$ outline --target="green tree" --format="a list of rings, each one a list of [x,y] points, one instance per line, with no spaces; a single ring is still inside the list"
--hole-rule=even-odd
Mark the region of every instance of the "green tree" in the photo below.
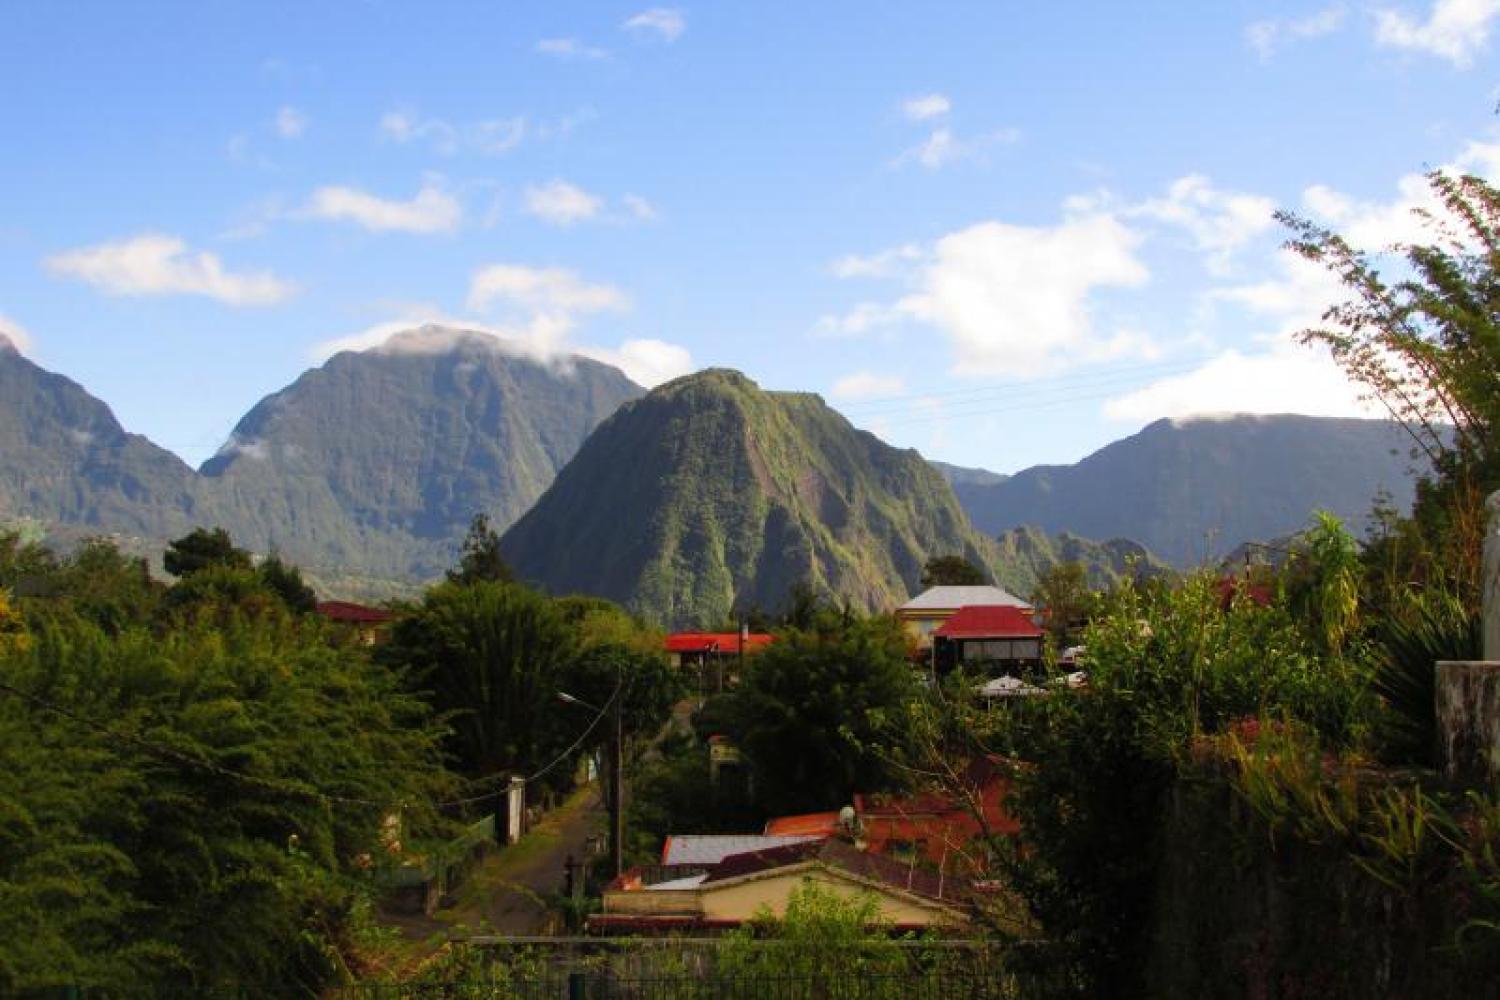
[[[450,582],[431,587],[421,602],[395,623],[389,643],[380,651],[381,658],[403,670],[451,725],[450,751],[464,773],[483,775],[510,769],[525,771],[544,762],[543,754],[552,744],[546,737],[559,680],[576,655],[575,635],[560,609],[545,596],[517,584],[483,581],[466,585]]]
[[[1048,612],[1047,629],[1059,646],[1066,646],[1075,638],[1092,604],[1092,595],[1089,587],[1086,568],[1080,561],[1055,563],[1042,573],[1031,596],[1032,603]]]
[[[277,595],[292,611],[305,614],[314,611],[317,602],[316,593],[304,580],[300,568],[281,559],[279,555],[273,553],[262,561],[256,568],[258,575],[267,588]]]
[[[924,566],[921,581],[922,588],[946,585],[983,585],[989,582],[985,573],[960,555],[943,555],[930,558]]]
[[[164,554],[164,566],[168,573],[181,579],[207,568],[216,566],[243,569],[251,568],[252,560],[248,552],[235,546],[228,532],[222,528],[205,529],[200,527],[195,529],[187,535],[170,542]]]
[[[849,802],[853,792],[878,792],[901,785],[901,773],[879,747],[899,738],[905,715],[918,690],[915,675],[905,658],[906,636],[894,619],[880,617],[855,621],[835,631],[789,630],[778,635],[776,641],[749,661],[748,673],[730,699],[728,711],[732,732],[754,767],[757,797],[767,811],[791,813],[838,807]]]
[[[1484,495],[1500,485],[1500,256],[1500,192],[1479,178],[1433,171],[1427,178],[1441,210],[1418,215],[1432,237],[1430,242],[1399,245],[1386,253],[1397,258],[1393,280],[1382,274],[1380,257],[1349,244],[1342,236],[1287,212],[1278,216],[1293,232],[1290,248],[1338,276],[1350,297],[1327,311],[1324,326],[1302,332],[1303,342],[1327,348],[1346,374],[1401,425],[1430,471],[1419,485],[1414,515],[1426,544],[1421,552],[1406,551],[1412,569],[1400,576],[1451,580],[1474,608],[1478,606]]]
[[[810,996],[880,1000],[901,1000],[921,985],[891,933],[891,923],[882,913],[878,898],[871,894],[844,896],[808,878],[788,895],[784,911],[779,915],[764,907],[750,924],[727,933],[717,956],[716,974],[731,979],[792,980]]]
[[[476,513],[473,518],[462,545],[460,560],[457,566],[447,573],[447,579],[452,583],[509,582],[514,579],[513,573],[501,555],[499,535],[495,532],[486,513]]]
[[[351,926],[374,888],[365,865],[390,856],[383,835],[386,817],[399,812],[407,838],[419,838],[434,818],[422,804],[450,790],[438,753],[439,731],[422,703],[399,690],[397,678],[356,651],[325,646],[320,633],[240,618],[222,629],[192,624],[149,630],[131,626],[115,635],[80,617],[52,616],[33,627],[29,645],[0,648],[0,817],[0,994],[72,983],[122,996],[201,993],[250,984],[273,995],[313,995],[346,965]]]

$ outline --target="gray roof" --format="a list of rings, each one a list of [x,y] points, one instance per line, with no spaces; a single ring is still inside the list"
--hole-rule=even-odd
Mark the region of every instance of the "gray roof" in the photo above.
[[[987,586],[938,586],[930,588],[910,600],[899,609],[905,611],[936,610],[955,610],[968,606],[993,606],[1004,605],[1031,608],[1029,603],[998,587]]]
[[[669,836],[663,853],[662,865],[686,865],[691,864],[714,865],[729,856],[825,839],[817,836],[801,835],[677,835]]]

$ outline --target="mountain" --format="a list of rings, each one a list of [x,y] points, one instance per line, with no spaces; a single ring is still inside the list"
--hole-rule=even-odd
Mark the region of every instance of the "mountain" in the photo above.
[[[997,484],[1006,480],[1009,476],[984,469],[962,467],[929,459],[930,464],[939,471],[950,484],[956,487],[963,486],[984,486]]]
[[[104,404],[67,379],[44,371],[6,345],[0,357],[0,519],[40,521],[58,541],[76,539],[80,532],[118,533],[157,547],[199,525],[221,525],[252,551],[278,551],[340,590],[390,594],[392,582],[429,580],[451,564],[473,514],[484,511],[501,530],[532,504],[599,422],[642,390],[616,369],[579,356],[542,361],[516,353],[487,335],[433,326],[396,335],[378,349],[340,353],[258,404],[239,422],[228,445],[197,472],[141,436],[126,434]]]
[[[598,428],[538,502],[502,538],[502,550],[519,576],[557,593],[581,591],[614,599],[667,626],[722,624],[738,609],[779,607],[792,584],[801,581],[867,609],[895,607],[917,589],[923,564],[932,555],[956,553],[984,566],[992,564],[992,547],[971,528],[946,481],[914,451],[899,450],[856,428],[814,394],[767,392],[738,372],[713,369],[670,382],[624,406]]]
[[[1156,421],[1134,435],[1111,444],[1071,466],[1041,466],[1027,469],[997,484],[956,484],[955,492],[977,528],[994,535],[1022,525],[1035,525],[1050,533],[1069,531],[1087,538],[1132,538],[1175,566],[1184,567],[1221,555],[1242,541],[1283,536],[1304,527],[1313,511],[1323,507],[1342,517],[1353,533],[1361,534],[1376,495],[1385,490],[1399,509],[1409,509],[1414,489],[1404,431],[1390,422],[1280,415]]]
[[[212,505],[203,503],[194,471],[176,456],[143,437],[125,432],[108,406],[68,378],[44,370],[20,354],[9,341],[0,336],[0,491],[0,519],[10,522],[32,519],[45,523],[62,522],[96,533],[110,532],[161,538],[183,534],[201,519],[214,517]]]
[[[474,513],[485,512],[499,531],[507,527],[538,498],[594,428],[624,402],[644,391],[615,368],[578,356],[548,363],[509,351],[489,335],[430,326],[394,336],[378,349],[340,353],[256,405],[236,426],[229,444],[201,469],[222,500],[234,536],[260,550],[277,549],[298,562],[380,576],[428,579],[452,564],[457,547]]]
[[[1029,525],[1008,530],[998,537],[997,580],[1018,595],[1031,595],[1043,575],[1051,568],[1062,563],[1076,562],[1083,563],[1091,588],[1106,588],[1126,577],[1138,579],[1156,577],[1171,573],[1172,569],[1137,542],[1121,538],[1100,542],[1065,532],[1050,536],[1039,528]]]

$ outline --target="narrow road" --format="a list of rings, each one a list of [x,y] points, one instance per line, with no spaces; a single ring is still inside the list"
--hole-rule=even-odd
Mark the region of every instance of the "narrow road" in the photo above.
[[[495,934],[520,936],[542,934],[551,931],[545,897],[562,890],[566,860],[570,855],[579,860],[587,859],[586,844],[589,837],[602,831],[607,823],[598,786],[587,786],[558,808],[547,814],[520,842],[491,856],[475,873],[474,887],[482,896],[484,921]]]

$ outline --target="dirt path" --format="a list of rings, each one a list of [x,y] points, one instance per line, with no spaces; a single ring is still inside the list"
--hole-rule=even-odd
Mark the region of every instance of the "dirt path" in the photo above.
[[[587,838],[604,830],[605,818],[598,789],[589,785],[572,795],[564,804],[548,813],[516,844],[493,853],[481,863],[459,890],[457,904],[434,915],[453,931],[523,936],[541,934],[549,931],[546,897],[562,890],[566,857],[585,858]]]

